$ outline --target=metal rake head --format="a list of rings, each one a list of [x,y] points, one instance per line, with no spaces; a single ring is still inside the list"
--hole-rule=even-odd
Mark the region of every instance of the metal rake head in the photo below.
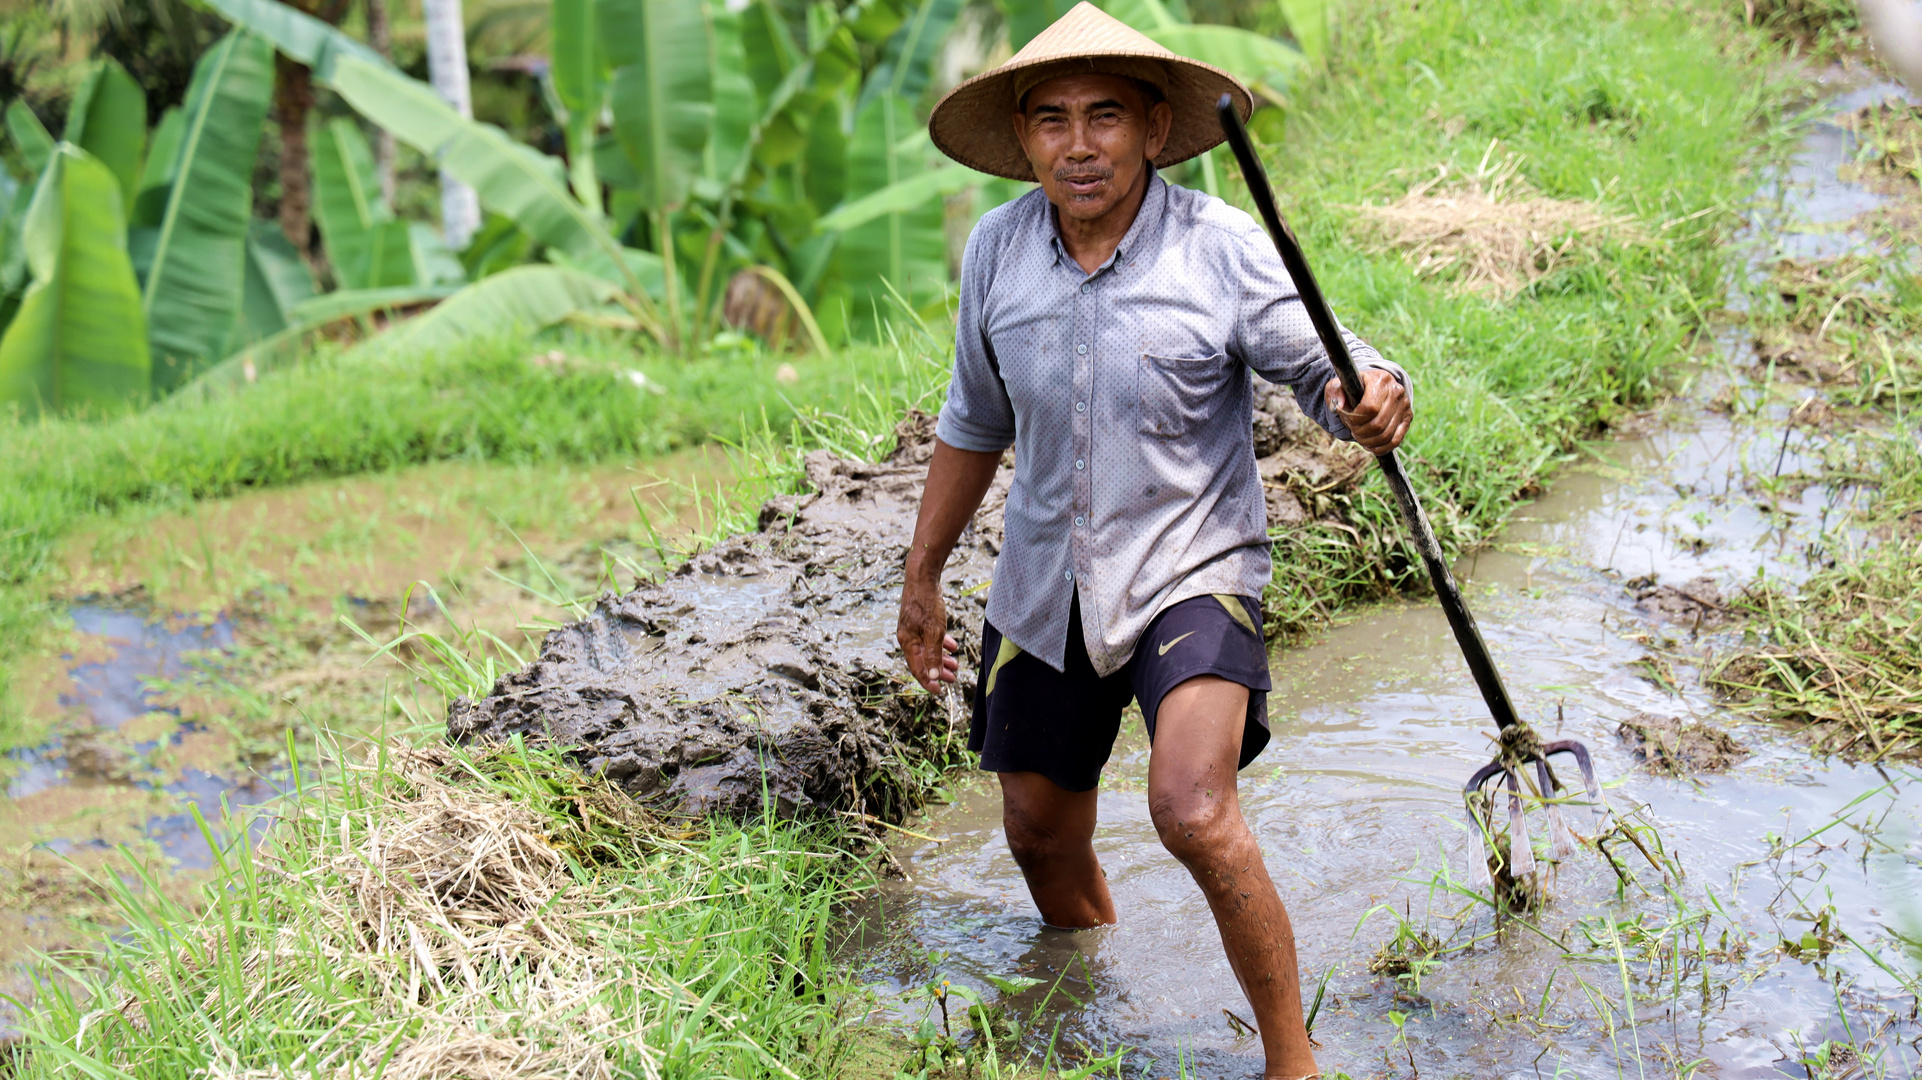
[[[1552,852],[1557,859],[1573,854],[1575,838],[1561,815],[1562,789],[1547,759],[1551,755],[1565,753],[1574,756],[1588,802],[1595,816],[1597,832],[1605,828],[1609,812],[1586,747],[1575,739],[1544,743],[1532,731],[1518,726],[1503,730],[1501,753],[1473,775],[1464,787],[1464,802],[1475,834],[1482,839],[1484,847],[1495,844],[1493,815],[1496,797],[1505,785],[1508,797],[1509,849],[1506,860],[1510,876],[1518,879],[1536,870],[1536,860],[1529,840],[1524,812],[1525,785],[1526,797],[1545,804]],[[1485,857],[1471,857],[1471,877],[1481,887],[1493,887]],[[1522,773],[1532,764],[1535,778],[1531,784]]]

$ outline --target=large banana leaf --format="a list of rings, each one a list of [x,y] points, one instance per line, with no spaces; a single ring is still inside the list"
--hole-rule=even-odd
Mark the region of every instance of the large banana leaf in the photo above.
[[[1231,73],[1256,92],[1278,102],[1304,60],[1302,53],[1284,42],[1235,27],[1207,24],[1191,24],[1158,28],[1147,32],[1157,42],[1180,54],[1215,65]]]
[[[771,0],[753,0],[741,11],[740,24],[747,72],[754,82],[757,90],[764,97],[770,97],[792,71],[807,61],[806,53],[794,42],[784,16]]]
[[[685,201],[692,180],[702,172],[702,154],[714,116],[708,18],[702,0],[599,0],[599,24],[613,74],[610,96],[615,133],[641,178],[640,195],[643,206],[654,210],[675,208]]]
[[[747,70],[748,64],[742,38],[741,17],[715,2],[710,8],[712,53],[710,64],[713,75],[713,128],[704,150],[704,179],[718,188],[729,183],[744,163],[741,159],[750,152],[757,120],[756,87]]]
[[[513,220],[530,238],[583,259],[597,252],[617,259],[620,247],[594,214],[571,196],[556,162],[518,143],[498,128],[464,119],[440,99],[430,87],[387,69],[342,56],[331,71],[331,85],[351,107],[401,140],[438,159],[442,169],[475,188],[484,206]],[[630,290],[640,292],[639,282],[630,282]]]
[[[464,288],[425,313],[374,339],[382,348],[434,349],[451,346],[474,338],[540,328],[555,324],[573,314],[592,312],[617,299],[620,289],[610,282],[578,270],[556,266],[527,265],[507,270]]]
[[[858,0],[842,11],[842,17],[857,40],[870,43],[882,43],[894,34],[907,19],[909,4],[906,0]]]
[[[848,192],[848,139],[841,126],[842,102],[831,100],[820,105],[809,124],[809,140],[805,149],[803,190],[808,202],[817,214],[841,203]]]
[[[244,287],[245,242],[252,204],[251,177],[273,80],[272,49],[267,41],[243,30],[229,33],[198,61],[184,108],[184,120],[169,192],[154,239],[142,302],[152,345],[155,390],[163,393],[181,384],[223,355],[236,321]]]
[[[407,223],[398,221],[381,197],[371,149],[357,124],[349,118],[337,118],[317,127],[313,140],[315,213],[340,288],[352,290],[407,286],[416,282]]]
[[[269,372],[297,364],[306,353],[304,348],[311,334],[333,322],[432,303],[453,294],[454,287],[442,286],[330,292],[300,301],[285,310],[285,327],[276,333],[248,342],[161,402],[159,408],[170,408],[239,391]]]
[[[1185,14],[1158,0],[1107,0],[1101,5],[1109,14],[1178,53],[1223,68],[1266,97],[1278,101],[1302,61],[1302,54],[1281,41],[1235,27],[1189,23]]]
[[[946,244],[942,204],[925,200],[920,206],[881,213],[864,224],[846,231],[839,249],[843,277],[852,291],[856,317],[867,318],[876,310],[887,311],[889,285],[917,307],[941,294],[946,278]],[[858,112],[849,152],[848,194],[855,199],[893,187],[923,170],[925,157],[901,153],[900,143],[919,126],[910,99],[891,93],[875,98]]]
[[[961,9],[961,0],[919,0],[907,22],[887,41],[881,60],[864,82],[860,101],[862,108],[882,94],[903,96],[911,101],[918,100],[929,84],[937,56]]]
[[[597,22],[597,0],[552,0],[549,21],[551,79],[555,94],[564,109],[563,132],[568,149],[572,185],[577,198],[590,207],[599,207],[600,191],[591,149],[594,135],[606,97],[608,76],[605,52],[601,46]]]
[[[339,94],[355,111],[437,161],[441,169],[475,189],[484,206],[510,219],[532,239],[582,258],[598,251],[618,261],[620,247],[592,211],[571,196],[553,161],[516,142],[499,129],[463,118],[426,85],[401,74],[371,50],[329,26],[273,0],[207,0],[222,14],[267,36],[282,52],[312,68],[316,79]],[[634,281],[629,290],[639,293],[641,283]]]
[[[173,169],[185,121],[185,113],[179,105],[164,111],[159,123],[154,128],[129,214],[131,227],[157,227],[164,212],[173,177]]]
[[[323,80],[338,59],[348,57],[370,64],[391,69],[391,64],[375,50],[321,20],[275,0],[202,0],[234,25],[245,27],[273,42],[277,49],[313,69]]]
[[[456,285],[466,283],[466,273],[458,255],[451,250],[434,227],[423,222],[407,222],[413,270],[412,280],[422,285]]]
[[[7,131],[35,178],[44,170],[54,150],[54,141],[44,126],[23,99],[16,99],[5,108],[5,123]]]
[[[1156,30],[1163,29],[1184,24],[1186,19],[1179,16],[1159,0],[1105,0],[1099,5],[1111,16],[1135,29],[1152,36]]]
[[[0,342],[0,401],[18,402],[30,413],[40,409],[61,410],[92,404],[106,405],[142,399],[150,392],[150,361],[139,294],[124,246],[126,228],[118,182],[107,168],[75,148],[62,145],[51,154],[43,170],[24,224],[24,240],[33,281]]]
[[[823,232],[856,228],[886,214],[909,212],[921,207],[937,196],[947,196],[996,179],[958,164],[941,168],[917,172],[905,179],[840,206],[817,221],[816,228]]]
[[[256,219],[250,225],[246,248],[244,286],[239,320],[224,352],[229,355],[237,349],[285,331],[293,321],[293,312],[298,305],[312,298],[315,292],[313,278],[305,263],[276,222]]]
[[[459,287],[443,284],[430,286],[413,286],[367,290],[341,290],[317,295],[295,306],[290,313],[290,325],[311,328],[321,326],[337,320],[433,303],[447,298],[460,291]]]
[[[131,207],[138,190],[146,132],[147,104],[144,93],[119,63],[109,58],[97,65],[77,92],[69,112],[63,139],[81,148],[108,168],[120,183],[124,207]]]
[[[995,0],[995,6],[1002,12],[1007,26],[1010,47],[1017,51],[1064,14],[1073,5],[1067,0]]]

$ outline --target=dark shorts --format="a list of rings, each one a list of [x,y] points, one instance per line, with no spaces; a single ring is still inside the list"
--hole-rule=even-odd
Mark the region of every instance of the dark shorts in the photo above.
[[[1266,697],[1271,686],[1258,602],[1245,597],[1218,594],[1184,600],[1160,612],[1142,635],[1131,660],[1111,676],[1098,676],[1087,656],[1077,601],[1071,611],[1064,671],[1058,672],[1005,639],[991,624],[984,625],[981,668],[975,694],[969,748],[981,755],[981,768],[997,772],[1038,772],[1070,792],[1094,790],[1119,732],[1121,714],[1130,701],[1138,698],[1151,744],[1154,737],[1157,709],[1164,695],[1185,680],[1209,673],[1249,687],[1250,692],[1238,768],[1246,767],[1269,742]]]

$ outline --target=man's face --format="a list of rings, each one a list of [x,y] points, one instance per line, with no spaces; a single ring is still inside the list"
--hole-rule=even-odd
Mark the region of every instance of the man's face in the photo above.
[[[1016,133],[1046,194],[1060,214],[1082,221],[1094,221],[1113,211],[1139,180],[1153,158],[1161,152],[1169,133],[1172,111],[1165,102],[1151,106],[1134,81],[1113,75],[1061,76],[1037,85],[1026,96],[1025,111],[1013,116]]]

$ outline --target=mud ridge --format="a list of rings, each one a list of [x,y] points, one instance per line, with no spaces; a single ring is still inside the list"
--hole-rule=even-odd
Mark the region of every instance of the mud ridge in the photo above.
[[[601,596],[588,617],[547,634],[536,662],[499,680],[486,697],[456,700],[447,717],[449,736],[460,742],[525,739],[565,747],[581,766],[667,813],[753,815],[766,803],[783,816],[845,811],[896,821],[921,805],[936,768],[960,760],[993,561],[1000,548],[1012,457],[1006,457],[980,511],[957,545],[943,577],[952,633],[962,649],[955,713],[905,678],[894,636],[903,565],[933,443],[934,418],[913,411],[897,426],[897,450],[881,463],[858,462],[818,451],[804,459],[806,494],[775,496],[760,509],[758,531],[730,538],[695,557],[664,581]],[[1304,417],[1288,395],[1261,382],[1253,433],[1272,525],[1306,523],[1313,494],[1345,489],[1365,475],[1366,455],[1332,439]]]

